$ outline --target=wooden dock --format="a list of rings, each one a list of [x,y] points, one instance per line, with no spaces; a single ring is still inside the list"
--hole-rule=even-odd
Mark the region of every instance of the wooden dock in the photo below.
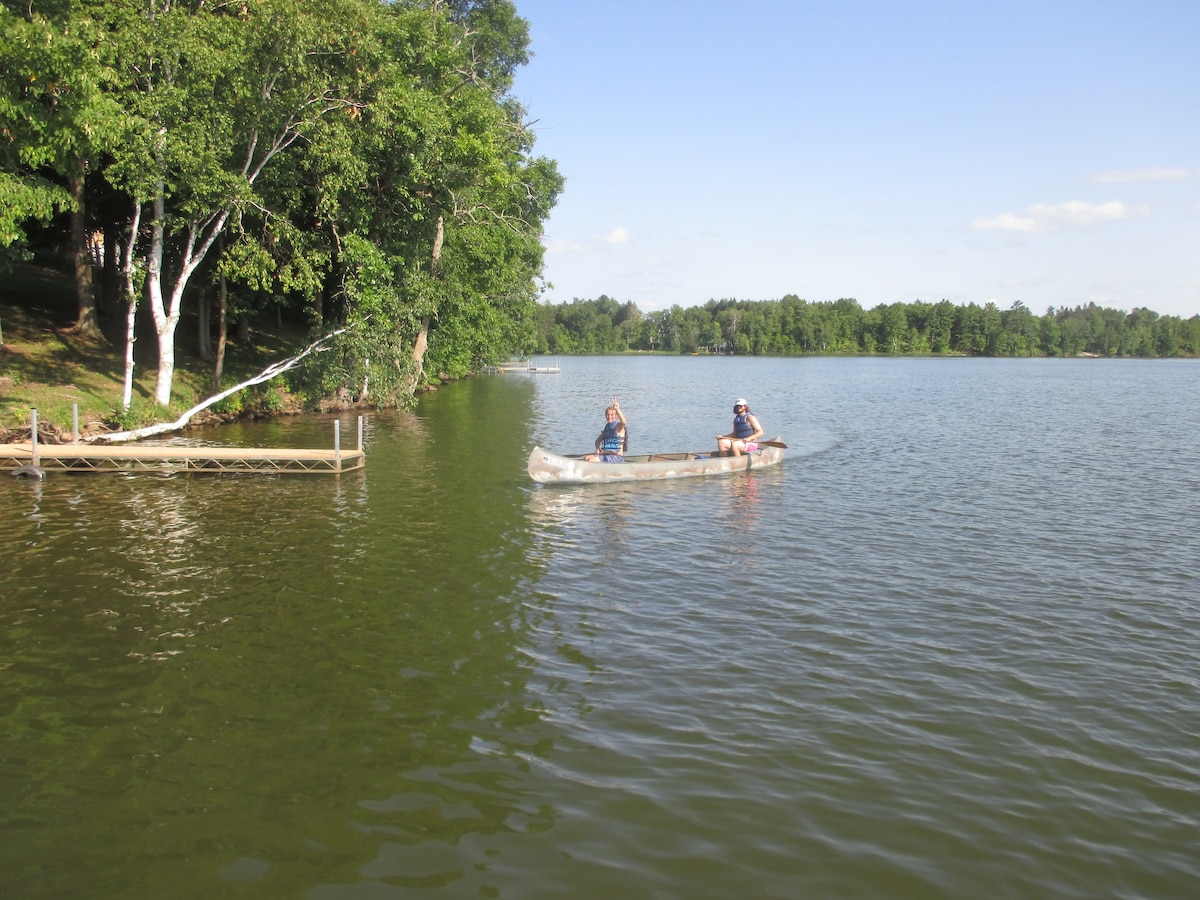
[[[364,450],[244,448],[227,447],[72,444],[38,444],[36,461],[30,441],[16,444],[0,444],[0,471],[11,471],[31,462],[46,472],[103,472],[302,473],[339,473],[361,469],[365,464]]]
[[[488,366],[483,366],[483,373],[490,374],[519,373],[524,374],[560,374],[560,369],[557,363],[553,366],[538,366],[521,362],[510,362],[502,365]]]
[[[250,473],[342,473],[361,469],[366,465],[363,445],[363,420],[360,415],[358,423],[358,445],[356,449],[341,449],[340,422],[335,420],[333,447],[329,449],[290,449],[192,445],[179,442],[151,444],[115,444],[87,443],[48,444],[41,441],[29,441],[0,445],[0,472],[24,474],[16,470],[32,465],[43,473],[65,472]],[[33,429],[37,429],[35,412]]]

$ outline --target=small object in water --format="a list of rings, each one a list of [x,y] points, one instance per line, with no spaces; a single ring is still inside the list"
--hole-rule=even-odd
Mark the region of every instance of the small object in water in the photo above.
[[[13,477],[29,478],[37,480],[42,480],[45,476],[45,471],[41,468],[32,464],[25,464],[14,469],[11,473]]]

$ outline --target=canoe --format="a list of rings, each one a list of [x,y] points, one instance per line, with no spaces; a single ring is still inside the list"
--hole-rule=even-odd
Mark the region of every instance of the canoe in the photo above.
[[[758,450],[738,457],[714,457],[711,451],[684,452],[626,456],[623,463],[586,462],[581,456],[562,456],[535,446],[528,459],[527,472],[534,481],[545,484],[575,484],[670,479],[749,471],[778,464],[782,461],[786,446],[778,437],[769,442],[760,443]]]

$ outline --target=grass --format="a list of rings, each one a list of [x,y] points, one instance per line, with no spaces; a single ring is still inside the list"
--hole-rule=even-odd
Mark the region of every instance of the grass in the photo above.
[[[139,339],[135,345],[133,400],[129,411],[121,409],[124,384],[124,339],[90,338],[73,330],[78,311],[70,274],[43,266],[23,266],[0,277],[0,441],[28,438],[32,408],[38,410],[39,432],[70,438],[76,407],[81,434],[128,428],[160,421],[170,421],[212,394],[212,363],[198,356],[195,318],[183,318],[176,333],[176,364],[170,408],[162,409],[153,401],[157,372],[157,348],[150,320],[139,322]],[[297,351],[306,337],[296,329],[253,329],[248,343],[227,340],[222,386],[228,387]],[[276,381],[223,400],[214,413],[197,418],[196,423],[232,418],[259,409],[274,411],[294,404]],[[105,332],[123,335],[124,321],[106,323]]]

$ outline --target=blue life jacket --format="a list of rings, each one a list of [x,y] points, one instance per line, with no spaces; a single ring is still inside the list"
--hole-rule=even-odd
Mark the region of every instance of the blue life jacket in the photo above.
[[[737,438],[741,439],[745,439],[751,436],[755,432],[755,428],[748,422],[749,413],[735,415],[734,420],[734,433]]]
[[[601,442],[598,453],[612,453],[619,454],[623,452],[623,447],[624,443],[622,435],[617,430],[621,424],[619,420],[614,420],[611,422],[607,422],[601,436]]]

